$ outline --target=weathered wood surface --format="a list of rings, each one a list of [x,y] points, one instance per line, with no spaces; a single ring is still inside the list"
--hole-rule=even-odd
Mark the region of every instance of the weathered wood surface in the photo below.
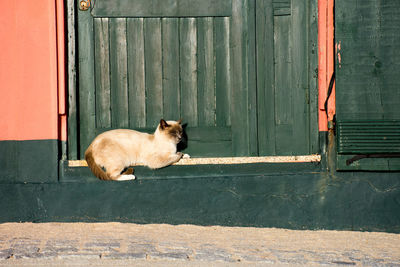
[[[316,116],[310,117],[311,104],[316,105],[315,100],[310,102],[311,85],[316,77],[310,76],[311,58],[309,38],[312,34],[307,25],[312,22],[306,15],[315,9],[308,3],[292,3],[286,0],[226,0],[214,4],[207,16],[170,16],[167,9],[164,15],[155,16],[159,11],[142,2],[137,10],[150,10],[154,15],[138,17],[134,15],[115,16],[122,9],[113,3],[98,1],[90,17],[90,12],[79,12],[80,42],[80,96],[81,129],[80,150],[84,150],[97,132],[110,128],[128,128],[139,129],[154,128],[162,117],[168,120],[183,119],[188,128],[219,127],[231,130],[229,143],[218,143],[205,136],[203,140],[193,140],[191,152],[200,156],[208,150],[207,155],[286,155],[316,153],[317,149],[318,134],[310,131],[316,131]],[[216,15],[215,10],[220,10],[221,6],[229,6],[229,11],[223,16]],[[179,5],[184,6],[181,0],[170,0]],[[135,12],[128,8],[125,12]]]
[[[338,152],[347,154],[390,153],[397,153],[400,149],[398,136],[399,132],[400,107],[400,54],[399,50],[400,44],[400,2],[395,0],[386,1],[368,0],[361,3],[340,0],[335,4],[336,22],[337,63],[336,68],[336,105],[338,132]],[[346,170],[352,169],[361,170],[400,170],[399,159],[391,159],[389,155],[383,159],[362,159],[346,166],[346,160],[352,157],[338,155],[338,168]]]
[[[349,120],[400,119],[400,80],[399,76],[400,70],[400,1],[394,0],[387,1],[367,0],[361,3],[340,0],[335,6],[336,14],[336,40],[337,44],[336,85],[337,120],[345,119]]]
[[[97,0],[92,11],[93,16],[98,17],[158,17],[156,18],[165,17],[212,17],[231,16],[231,0],[220,0],[216,1],[212,0],[204,0],[200,1],[196,0],[161,0],[143,1],[121,0],[115,0],[111,1],[107,0]]]

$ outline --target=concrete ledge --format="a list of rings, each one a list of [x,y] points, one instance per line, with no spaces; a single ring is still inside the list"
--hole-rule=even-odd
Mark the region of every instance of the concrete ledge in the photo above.
[[[321,162],[321,155],[314,155],[310,155],[288,156],[277,156],[255,157],[227,157],[205,158],[185,158],[174,164],[175,165],[206,165],[229,164],[241,164],[264,163],[291,163],[314,162]],[[68,163],[68,167],[80,167],[87,166],[86,160],[69,160]]]

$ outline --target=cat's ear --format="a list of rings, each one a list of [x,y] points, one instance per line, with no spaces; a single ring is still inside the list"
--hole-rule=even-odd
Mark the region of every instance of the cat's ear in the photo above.
[[[182,122],[182,119],[180,119],[176,122],[179,124],[183,123]]]
[[[160,122],[160,127],[162,130],[169,126],[165,120],[163,119],[161,119]]]

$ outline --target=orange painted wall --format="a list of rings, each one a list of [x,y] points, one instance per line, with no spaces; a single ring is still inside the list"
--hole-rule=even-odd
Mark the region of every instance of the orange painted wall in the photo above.
[[[38,1],[26,0],[12,1],[0,1],[0,136],[0,140],[22,140],[65,139],[65,133],[61,134],[60,127],[61,118],[59,116],[59,108],[58,99],[64,95],[64,56],[58,53],[57,44],[64,44],[64,32],[57,34],[57,20],[64,24],[63,11],[57,19],[57,7],[56,3],[60,3],[58,8],[63,8],[61,0],[42,0]],[[61,82],[59,87],[60,78]]]

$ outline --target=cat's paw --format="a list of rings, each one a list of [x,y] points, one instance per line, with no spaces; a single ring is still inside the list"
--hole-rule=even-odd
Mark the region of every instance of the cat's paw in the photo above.
[[[190,157],[190,155],[188,154],[183,154],[182,158],[185,159],[189,159]]]
[[[137,178],[133,175],[132,174],[128,175],[120,175],[117,179],[117,181],[123,181],[134,180]]]

